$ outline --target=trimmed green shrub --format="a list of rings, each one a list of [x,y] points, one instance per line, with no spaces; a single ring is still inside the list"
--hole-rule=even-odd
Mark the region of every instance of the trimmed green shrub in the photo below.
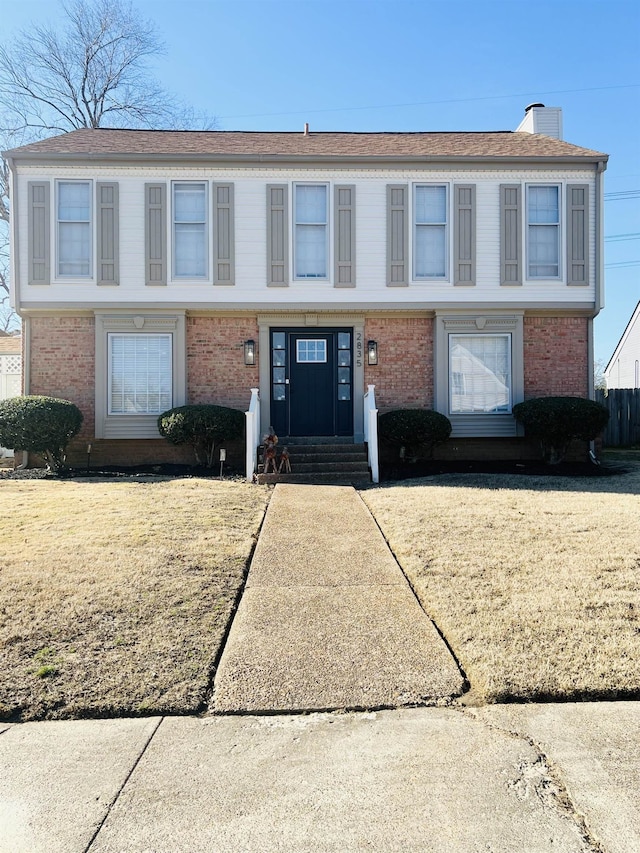
[[[0,401],[0,445],[19,451],[35,452],[43,456],[49,468],[55,472],[65,467],[66,449],[69,442],[80,430],[84,418],[79,408],[73,402],[45,396],[22,396]]]
[[[158,419],[158,428],[161,435],[174,445],[188,444],[193,446],[197,463],[212,468],[215,447],[225,441],[242,437],[245,420],[244,413],[236,409],[210,404],[200,404],[177,407],[162,413]]]
[[[525,428],[526,435],[539,440],[544,461],[549,464],[557,464],[562,461],[573,438],[585,441],[593,440],[604,430],[609,418],[609,413],[606,407],[589,399],[577,397],[538,397],[516,404],[513,408],[513,415]]]
[[[398,409],[383,414],[379,417],[378,428],[378,434],[382,440],[394,446],[405,449],[405,457],[416,459],[425,454],[431,457],[434,446],[447,440],[451,432],[451,423],[447,417],[433,410],[411,409]]]

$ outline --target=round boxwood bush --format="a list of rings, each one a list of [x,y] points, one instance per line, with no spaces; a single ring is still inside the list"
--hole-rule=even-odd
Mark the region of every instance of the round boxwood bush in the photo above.
[[[405,448],[405,457],[417,458],[421,455],[431,455],[434,446],[447,440],[451,432],[451,424],[448,418],[440,413],[432,410],[414,409],[398,409],[383,414],[379,417],[378,432],[381,439],[389,444],[401,448]]]
[[[526,436],[539,439],[543,458],[549,464],[558,464],[565,456],[570,443],[574,439],[586,441],[594,440],[604,429],[609,419],[609,413],[606,406],[583,397],[562,397],[543,397],[535,398],[516,404],[513,408],[513,415],[525,428]]]
[[[162,413],[158,419],[158,428],[161,435],[174,445],[188,444],[193,446],[196,460],[198,464],[212,467],[215,447],[225,441],[242,437],[245,420],[244,413],[236,409],[210,404],[198,404],[177,407]]]
[[[66,448],[69,442],[80,430],[83,420],[83,416],[79,408],[72,402],[47,396],[33,396],[27,395],[0,401],[0,445],[19,451],[35,452],[43,456],[50,470],[57,471],[64,467],[66,458]]]

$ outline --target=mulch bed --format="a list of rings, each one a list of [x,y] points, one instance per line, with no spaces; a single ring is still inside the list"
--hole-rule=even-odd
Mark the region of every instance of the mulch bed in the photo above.
[[[628,472],[628,467],[618,462],[607,462],[600,464],[590,462],[565,462],[555,465],[549,465],[537,460],[523,461],[454,461],[420,460],[414,463],[387,465],[381,466],[381,480],[402,480],[449,474],[507,474],[564,477],[604,477],[617,476]]]

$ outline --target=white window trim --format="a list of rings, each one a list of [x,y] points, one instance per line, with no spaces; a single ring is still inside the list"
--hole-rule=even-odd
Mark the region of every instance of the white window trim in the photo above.
[[[316,282],[323,283],[331,283],[332,279],[333,260],[332,253],[332,241],[330,237],[332,229],[332,210],[333,200],[332,183],[324,181],[295,181],[292,185],[291,224],[291,244],[290,261],[294,281],[312,283]],[[296,236],[297,224],[296,212],[297,208],[296,204],[297,186],[323,186],[326,190],[326,209],[327,215],[325,225],[325,244],[326,266],[327,273],[324,277],[308,276],[297,276],[296,271]],[[322,225],[322,223],[299,223],[308,225],[312,224]]]
[[[452,259],[451,223],[452,219],[451,198],[452,200],[451,181],[418,181],[412,184],[411,203],[409,212],[411,225],[410,232],[410,243],[409,250],[411,261],[411,269],[412,283],[439,282],[449,282],[451,277]],[[416,200],[416,194],[419,187],[429,187],[444,187],[446,195],[445,204],[446,215],[445,230],[445,272],[443,276],[436,276],[418,275],[416,271],[416,250],[417,242],[416,235],[419,224],[416,220],[417,205]],[[430,224],[437,225],[437,223],[423,224],[428,228]]]
[[[206,180],[186,179],[188,180],[171,180],[170,185],[170,216],[168,224],[169,232],[168,251],[172,282],[180,282],[211,283],[212,279],[211,275],[213,250],[212,242],[213,236],[211,202],[212,197],[210,181]],[[176,274],[175,262],[175,190],[176,185],[189,185],[205,187],[205,237],[204,241],[205,251],[205,274],[201,276],[183,275]]]
[[[565,240],[564,232],[566,217],[566,209],[565,186],[564,182],[558,181],[530,181],[525,183],[524,202],[524,209],[522,219],[524,231],[523,239],[525,268],[525,281],[540,282],[548,281],[553,282],[564,281],[564,268],[563,263]],[[530,275],[529,210],[529,191],[531,187],[556,187],[558,191],[558,213],[557,234],[558,262],[558,276],[534,276]],[[554,223],[545,223],[549,225]]]
[[[53,224],[54,229],[55,279],[57,281],[85,283],[95,281],[96,211],[95,187],[93,179],[75,178],[61,178],[54,181]],[[59,273],[60,263],[59,222],[59,184],[71,184],[73,183],[89,185],[90,196],[89,203],[89,237],[90,241],[89,254],[89,273],[81,275],[63,274]]]
[[[328,358],[327,349],[327,341],[319,338],[312,338],[308,339],[296,339],[296,363],[308,365],[310,364],[327,363]],[[300,344],[306,344],[312,342],[314,343],[319,342],[324,343],[322,348],[324,357],[322,358],[306,359],[300,359],[301,350]]]
[[[134,331],[130,332],[119,331],[107,333],[107,412],[108,416],[136,417],[142,414],[157,417],[165,411],[173,407],[173,335],[170,333],[151,331],[145,332]],[[117,336],[120,337],[133,337],[150,336],[168,338],[170,346],[171,391],[171,399],[168,406],[156,412],[146,412],[142,413],[134,412],[114,412],[112,406],[113,401],[112,396],[113,358],[112,348],[113,338]]]
[[[172,334],[172,407],[184,405],[186,401],[186,311],[158,312],[148,312],[142,316],[103,310],[95,310],[95,437],[111,439],[138,439],[161,438],[157,426],[158,414],[108,414],[109,376],[108,334],[113,333],[135,334],[140,333],[163,334]]]

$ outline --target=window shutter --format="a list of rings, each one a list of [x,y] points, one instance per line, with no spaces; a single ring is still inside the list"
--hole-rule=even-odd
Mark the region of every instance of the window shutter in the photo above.
[[[335,268],[334,287],[355,287],[355,185],[335,185]]]
[[[387,286],[408,286],[408,185],[387,185]]]
[[[214,285],[235,285],[235,256],[234,233],[234,183],[213,183],[214,205]]]
[[[284,184],[272,184],[267,186],[267,286],[289,286],[288,262],[288,186]]]
[[[476,285],[476,185],[454,185],[454,285]]]
[[[145,265],[146,285],[167,285],[167,248],[166,225],[166,184],[145,184]]]
[[[117,183],[102,183],[98,182],[96,186],[97,194],[97,281],[98,285],[119,285],[119,187]]]
[[[29,284],[50,284],[50,184],[46,182],[29,182],[28,187],[28,280]]]
[[[588,185],[576,184],[567,186],[567,285],[588,285],[588,266],[589,246],[588,231],[589,189]]]
[[[522,222],[521,185],[500,185],[500,285],[522,285]]]

